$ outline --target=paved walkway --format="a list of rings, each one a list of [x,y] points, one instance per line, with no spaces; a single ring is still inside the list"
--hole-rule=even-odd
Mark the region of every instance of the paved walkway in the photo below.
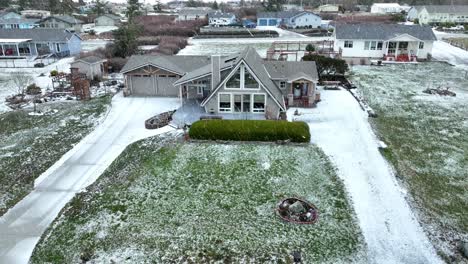
[[[159,113],[177,108],[180,100],[173,98],[123,98],[120,93],[113,98],[111,110],[105,120],[89,135],[78,144],[47,171],[36,180],[35,188],[32,192],[0,218],[0,263],[4,264],[27,263],[34,248],[43,233],[56,217],[61,210],[74,196],[78,192],[94,182],[121,152],[130,144],[140,139],[170,131],[173,128],[167,127],[155,130],[145,130],[144,125],[144,120]]]
[[[348,91],[342,90],[330,91],[322,91],[322,100],[315,109],[300,109],[302,115],[298,117],[293,116],[295,108],[291,108],[288,112],[288,117],[307,122],[310,126],[312,142],[318,145],[330,158],[338,170],[338,174],[343,181],[352,201],[362,231],[367,245],[369,263],[387,264],[404,263],[420,264],[433,263],[442,263],[422,229],[405,199],[406,191],[400,187],[391,168],[378,150],[378,141],[368,121],[366,113],[360,109],[358,104]]]

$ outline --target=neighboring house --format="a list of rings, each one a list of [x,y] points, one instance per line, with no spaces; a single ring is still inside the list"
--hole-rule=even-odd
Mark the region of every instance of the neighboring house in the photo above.
[[[418,19],[420,11],[422,10],[424,6],[412,6],[409,10],[407,16],[407,20],[410,21],[415,21],[413,20]]]
[[[24,10],[20,12],[23,17],[30,18],[44,18],[50,16],[50,11],[44,10]]]
[[[47,28],[51,28],[66,29],[70,31],[81,32],[83,22],[71,16],[67,15],[53,15],[39,21],[41,27]]]
[[[105,65],[107,61],[108,60],[95,56],[86,56],[88,57],[83,57],[79,59],[78,59],[71,63],[71,68],[74,68],[78,70],[78,72],[85,74],[89,80],[93,80],[95,78],[102,78],[105,72]]]
[[[400,4],[396,3],[374,3],[371,7],[371,11],[369,12],[376,14],[388,14],[401,13],[404,9]]]
[[[322,5],[317,8],[317,12],[324,13],[339,13],[341,10],[341,6],[337,5],[329,4],[325,4],[327,5]]]
[[[6,11],[4,12],[0,12],[0,19],[21,19],[22,17],[21,15],[15,12],[10,11]]]
[[[257,14],[257,26],[284,26],[290,28],[306,27],[311,28],[317,28],[321,26],[321,17],[318,15],[311,12],[305,11],[282,11],[278,12],[262,12]]]
[[[236,16],[232,13],[224,13],[220,11],[215,11],[217,12],[210,13],[208,16],[208,22],[210,26],[226,26],[231,25],[236,23]]]
[[[264,61],[254,48],[248,47],[238,54],[226,56],[170,56],[132,56],[121,72],[125,75],[126,95],[147,96],[179,96],[183,102],[199,101],[206,115],[216,115],[243,114],[256,116],[260,119],[269,118],[278,119],[280,114],[285,112],[288,106],[299,106],[310,107],[315,104],[316,92],[316,85],[318,81],[318,75],[315,62],[305,61],[296,62],[290,61]]]
[[[213,12],[214,11],[210,8],[202,7],[204,8],[184,8],[180,10],[178,16],[177,20],[180,21],[198,20],[201,19],[207,19],[209,13]]]
[[[367,58],[382,59],[388,61],[406,61],[427,60],[432,51],[433,42],[437,40],[431,28],[423,26],[417,25],[385,24],[337,24],[333,35],[334,39],[334,51],[341,52],[343,58]]]
[[[76,34],[66,30],[60,29],[49,29],[35,28],[33,29],[0,29],[0,58],[33,58],[39,56],[56,55],[54,56],[62,57],[79,54],[81,50],[81,38]]]
[[[103,14],[105,15],[98,16],[95,20],[95,26],[120,26],[121,22],[121,18],[119,16],[111,14]]]
[[[293,4],[286,4],[282,5],[283,10],[286,11],[302,11],[305,9],[302,6]]]
[[[37,27],[39,27],[39,19],[32,19],[22,18],[18,19],[14,18],[9,18],[11,19],[0,19],[0,28],[9,29],[29,29]]]
[[[429,24],[452,23],[459,24],[468,23],[468,5],[427,5],[422,8],[418,14],[418,19],[420,24],[425,25]]]

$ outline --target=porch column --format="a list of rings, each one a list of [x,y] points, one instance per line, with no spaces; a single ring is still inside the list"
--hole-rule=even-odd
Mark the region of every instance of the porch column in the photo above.
[[[293,91],[293,82],[291,82],[290,87],[290,93],[288,95],[288,106],[292,106],[294,104]]]
[[[182,85],[179,85],[179,96],[180,104],[183,105],[183,98]]]
[[[5,53],[4,49],[4,45],[2,44],[1,43],[1,48],[2,52],[1,55],[4,56],[5,56],[4,51]]]
[[[385,41],[387,42],[384,42],[386,46],[386,48],[385,52],[384,57],[388,55],[389,45],[389,41]]]
[[[396,60],[398,56],[399,42],[396,42],[395,56],[395,60]]]
[[[20,56],[19,47],[18,43],[16,43],[17,55]]]
[[[308,106],[311,107],[315,104],[315,88],[313,82],[308,82]]]

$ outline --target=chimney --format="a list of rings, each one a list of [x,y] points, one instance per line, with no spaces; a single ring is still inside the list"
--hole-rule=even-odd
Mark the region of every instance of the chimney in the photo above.
[[[221,76],[220,69],[221,65],[220,64],[220,55],[212,55],[211,58],[211,69],[212,73],[211,86],[211,90],[214,90],[217,86],[221,80]]]

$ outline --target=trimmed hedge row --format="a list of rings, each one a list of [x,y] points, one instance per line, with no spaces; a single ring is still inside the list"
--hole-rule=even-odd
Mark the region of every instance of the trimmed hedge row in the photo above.
[[[304,122],[294,122],[270,120],[201,120],[192,124],[189,131],[190,137],[194,139],[209,140],[256,141],[268,141],[289,140],[292,142],[309,142],[311,137],[308,125]]]

